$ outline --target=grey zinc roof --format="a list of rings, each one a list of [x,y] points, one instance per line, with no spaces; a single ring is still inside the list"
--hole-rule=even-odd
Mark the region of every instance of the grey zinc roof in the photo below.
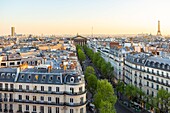
[[[0,68],[0,82],[14,82],[16,76],[17,70],[16,68]]]

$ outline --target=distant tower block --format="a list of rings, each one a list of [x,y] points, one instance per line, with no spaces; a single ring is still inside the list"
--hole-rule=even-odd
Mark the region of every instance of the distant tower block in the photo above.
[[[15,27],[11,27],[11,36],[15,36]]]
[[[157,36],[163,36],[161,35],[160,26],[160,21],[158,21],[158,27]]]

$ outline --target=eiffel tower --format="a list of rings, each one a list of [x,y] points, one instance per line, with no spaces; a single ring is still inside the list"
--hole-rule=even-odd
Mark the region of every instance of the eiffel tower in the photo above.
[[[160,26],[160,21],[158,19],[158,27],[157,36],[163,36],[161,35]]]

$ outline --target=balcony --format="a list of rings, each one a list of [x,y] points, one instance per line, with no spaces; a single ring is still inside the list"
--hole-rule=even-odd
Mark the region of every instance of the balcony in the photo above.
[[[10,108],[9,113],[13,113],[13,110],[11,109]]]
[[[10,97],[9,102],[13,102],[13,99],[11,98]]]
[[[9,100],[6,98],[4,98],[4,102],[7,102]]]
[[[4,109],[4,112],[8,112],[8,109]]]
[[[22,110],[18,110],[17,113],[23,113]]]

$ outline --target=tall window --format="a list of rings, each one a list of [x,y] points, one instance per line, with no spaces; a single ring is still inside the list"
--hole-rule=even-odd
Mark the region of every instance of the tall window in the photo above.
[[[73,93],[74,93],[74,88],[70,88],[70,92]]]
[[[33,96],[33,101],[36,101],[36,96]]]
[[[52,91],[52,88],[50,87],[48,87],[48,91]]]
[[[29,111],[29,105],[26,105],[26,111]]]
[[[80,99],[80,103],[83,103],[84,99],[82,96]]]
[[[59,92],[59,87],[56,87],[56,92]]]
[[[82,87],[79,87],[79,92],[82,92]]]
[[[70,109],[70,113],[74,113],[73,109]]]
[[[44,113],[44,106],[40,106],[40,112],[43,113]]]
[[[13,89],[14,89],[13,84],[10,84],[10,88]]]
[[[33,106],[33,111],[36,111],[36,106]]]
[[[18,110],[21,111],[22,111],[22,105],[20,103],[18,106]]]
[[[29,90],[29,86],[27,84],[26,86],[26,90]]]
[[[5,89],[8,90],[8,84],[5,84]]]
[[[41,86],[41,91],[44,91],[44,86]]]
[[[52,111],[51,107],[48,107],[48,113],[52,113]]]
[[[13,104],[10,104],[10,110],[13,110]]]
[[[3,84],[1,82],[0,84],[0,89],[4,88],[3,87]]]
[[[26,100],[29,100],[29,96],[27,94],[26,96]]]
[[[22,85],[19,85],[19,90],[22,90]]]
[[[48,101],[52,102],[51,101],[51,97],[48,97]]]
[[[59,107],[56,107],[56,113],[59,113]]]
[[[19,95],[19,100],[22,100],[22,95]]]
[[[83,108],[81,108],[80,111],[80,113],[83,113]]]
[[[44,101],[44,97],[42,95],[41,97],[41,101]]]
[[[59,100],[60,101],[58,97],[56,97],[56,103],[59,104]]]
[[[70,98],[70,103],[73,103],[73,98]]]

